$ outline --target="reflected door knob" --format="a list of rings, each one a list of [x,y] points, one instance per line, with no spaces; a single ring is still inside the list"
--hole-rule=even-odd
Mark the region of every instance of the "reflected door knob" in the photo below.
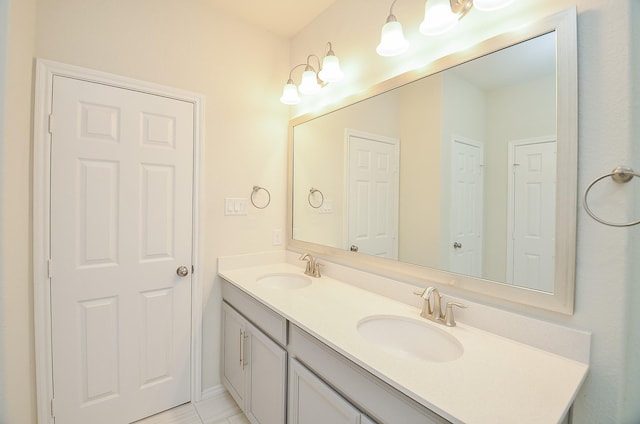
[[[187,267],[185,266],[181,266],[177,268],[176,273],[178,276],[183,277],[187,276],[189,273],[189,271]]]
[[[459,242],[454,242],[453,247],[456,249],[462,248],[462,244]]]
[[[357,245],[351,245],[350,247],[350,251],[353,252],[358,252],[359,249]]]

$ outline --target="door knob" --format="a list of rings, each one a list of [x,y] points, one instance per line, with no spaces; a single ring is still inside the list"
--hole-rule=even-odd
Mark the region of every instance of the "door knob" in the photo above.
[[[351,245],[350,247],[350,251],[353,252],[358,252],[359,249],[357,245]]]
[[[178,276],[183,277],[187,276],[189,273],[189,271],[187,267],[185,266],[181,266],[177,268],[176,273]]]
[[[459,242],[454,242],[453,247],[456,249],[462,248],[462,244]]]

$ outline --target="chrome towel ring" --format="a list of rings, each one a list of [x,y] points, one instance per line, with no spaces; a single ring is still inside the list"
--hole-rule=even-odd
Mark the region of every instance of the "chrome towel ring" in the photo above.
[[[615,223],[604,220],[595,215],[588,206],[588,200],[587,198],[590,190],[596,183],[608,177],[610,177],[617,183],[623,184],[629,182],[635,177],[640,178],[640,175],[630,168],[621,166],[618,166],[610,173],[601,176],[593,180],[586,188],[583,195],[583,206],[586,212],[596,221],[608,226],[617,227],[628,227],[640,224],[640,218],[639,220],[623,223]]]
[[[324,197],[323,193],[319,190],[312,187],[309,189],[308,201],[311,207],[317,209],[321,207],[323,205],[324,201]],[[321,197],[320,203],[318,203],[314,204],[312,201],[312,197],[315,193],[319,193]]]
[[[270,192],[265,188],[260,186],[255,185],[253,188],[250,198],[251,202],[253,206],[259,209],[264,209],[270,204],[271,198]],[[255,201],[254,196],[261,190],[265,191],[265,192],[267,196],[267,200],[265,204],[261,206],[257,205]]]

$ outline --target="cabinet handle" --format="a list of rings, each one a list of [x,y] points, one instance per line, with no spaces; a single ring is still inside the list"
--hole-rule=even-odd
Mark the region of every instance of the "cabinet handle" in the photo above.
[[[246,356],[246,342],[249,337],[249,336],[245,330],[242,334],[242,340],[241,361],[241,365],[243,369],[247,365]]]
[[[243,368],[244,364],[244,333],[242,329],[240,329],[240,347],[239,345],[240,351],[240,364]]]

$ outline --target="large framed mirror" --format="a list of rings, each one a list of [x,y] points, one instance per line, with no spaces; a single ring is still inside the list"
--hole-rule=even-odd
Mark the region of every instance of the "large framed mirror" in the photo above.
[[[290,122],[288,249],[311,252],[338,262],[423,286],[434,284],[568,314],[573,312],[575,265],[577,176],[577,70],[576,11],[573,7],[516,31],[489,39],[468,50],[435,61],[427,72],[401,75],[372,88],[365,95],[326,112],[302,116]]]

